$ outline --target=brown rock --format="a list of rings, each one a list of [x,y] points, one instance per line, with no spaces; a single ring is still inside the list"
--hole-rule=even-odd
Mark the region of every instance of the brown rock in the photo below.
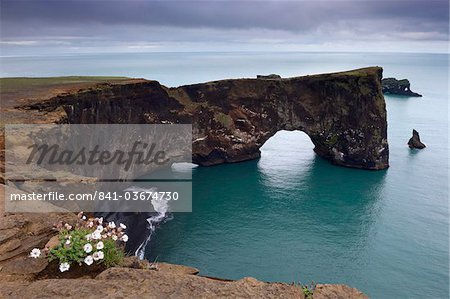
[[[415,129],[413,129],[412,136],[409,140],[408,142],[408,146],[411,148],[423,149],[427,146],[421,142],[419,134]]]
[[[54,248],[60,243],[59,238],[56,234],[55,236],[51,237],[49,241],[46,243],[45,248],[50,250]]]
[[[345,285],[339,284],[317,284],[314,290],[313,295],[313,299],[368,299],[368,296],[356,289]]]
[[[5,229],[1,230],[2,232],[2,234],[0,236],[0,244],[1,244],[6,241],[15,236],[20,232],[20,229],[18,228],[11,228],[9,229]]]
[[[76,221],[76,216],[72,213],[28,213],[22,214],[0,213],[0,281],[9,280],[19,280],[34,279],[35,275],[41,272],[47,267],[48,263],[46,259],[41,258],[37,259],[29,258],[28,255],[33,248],[44,248],[45,244],[48,243],[50,238],[57,233],[53,228],[53,224],[59,221],[72,222]],[[5,203],[4,192],[5,185],[0,185],[0,206],[4,206]]]
[[[43,258],[34,258],[26,257],[22,256],[17,258],[8,260],[2,263],[2,269],[1,273],[18,275],[37,274],[44,270],[48,264],[47,259]]]
[[[195,275],[199,273],[199,270],[196,268],[186,266],[182,265],[178,265],[165,263],[156,263],[157,269],[160,271],[166,271],[180,274],[184,274]]]
[[[138,257],[134,256],[128,256],[123,259],[121,266],[122,267],[126,268],[141,269],[149,269],[150,267],[150,263],[146,260],[140,260]]]
[[[251,278],[246,278],[236,281],[223,281],[187,274],[176,274],[172,272],[123,268],[110,268],[99,275],[94,279],[48,279],[36,281],[32,283],[19,283],[5,282],[0,290],[0,297],[5,298],[105,298],[109,297],[116,298],[295,298],[304,299],[303,291],[297,286],[278,283],[264,283]]]
[[[16,249],[21,246],[21,241],[17,239],[12,239],[0,245],[0,255],[11,251],[15,249]]]

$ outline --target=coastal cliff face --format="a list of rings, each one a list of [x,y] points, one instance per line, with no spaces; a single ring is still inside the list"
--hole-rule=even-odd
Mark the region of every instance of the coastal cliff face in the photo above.
[[[48,100],[29,105],[25,108],[49,112],[62,108],[65,112],[58,121],[64,123],[193,123],[193,162],[205,166],[243,161],[260,157],[260,147],[272,136],[280,130],[301,130],[311,138],[317,154],[337,165],[368,169],[383,169],[388,167],[389,152],[387,138],[386,108],[381,86],[382,70],[379,66],[345,72],[281,79],[232,79],[168,88],[155,81],[142,81],[124,84],[101,84],[91,88],[68,94],[56,96]]]

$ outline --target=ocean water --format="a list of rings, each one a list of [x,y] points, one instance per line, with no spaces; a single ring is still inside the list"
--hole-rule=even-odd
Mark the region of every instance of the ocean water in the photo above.
[[[201,269],[201,274],[233,279],[252,276],[264,281],[336,283],[344,283],[362,290],[372,298],[449,298],[449,192],[448,100],[449,94],[448,55],[435,54],[349,53],[143,53],[139,54],[116,54],[49,57],[1,57],[1,76],[109,75],[121,75],[154,79],[169,86],[226,78],[253,77],[257,74],[277,73],[283,76],[292,76],[345,70],[374,65],[383,66],[385,77],[409,78],[411,89],[424,95],[420,98],[386,96],[391,167],[383,171],[367,171],[334,166],[314,154],[312,143],[305,133],[280,131],[263,145],[261,159],[242,163],[193,169],[193,213],[175,213],[173,219],[159,226],[145,254],[148,259],[189,265]],[[413,128],[418,130],[427,148],[423,150],[410,150],[406,144]]]

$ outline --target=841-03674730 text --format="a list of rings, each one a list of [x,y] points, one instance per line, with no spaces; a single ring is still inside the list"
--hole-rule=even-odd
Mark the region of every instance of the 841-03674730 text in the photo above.
[[[36,193],[37,192],[27,193],[10,193],[10,201],[61,201],[68,200],[72,201],[76,200],[81,201],[93,201],[97,200],[101,201],[105,201],[109,200],[114,201],[120,200],[135,201],[156,200],[177,201],[179,198],[179,192],[175,192],[139,191],[108,192],[101,191],[96,191],[92,193],[69,193],[69,194],[58,192]]]

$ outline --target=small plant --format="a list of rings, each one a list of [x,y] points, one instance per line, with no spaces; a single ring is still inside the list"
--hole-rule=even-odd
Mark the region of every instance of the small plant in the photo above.
[[[310,285],[304,285],[300,283],[301,284],[299,284],[304,294],[306,299],[312,299],[313,297],[313,293],[316,285],[315,282],[311,282]]]
[[[117,226],[115,222],[104,223],[102,218],[87,218],[81,211],[78,215],[78,222],[74,225],[60,222],[55,227],[59,231],[57,244],[51,248],[46,248],[42,250],[35,248],[31,251],[29,257],[38,259],[41,255],[47,258],[49,262],[56,260],[59,264],[59,270],[62,272],[68,271],[71,265],[75,263],[81,265],[103,264],[107,267],[118,265],[122,262],[124,255],[124,243],[128,241],[128,237],[125,232],[126,226],[121,223]]]

